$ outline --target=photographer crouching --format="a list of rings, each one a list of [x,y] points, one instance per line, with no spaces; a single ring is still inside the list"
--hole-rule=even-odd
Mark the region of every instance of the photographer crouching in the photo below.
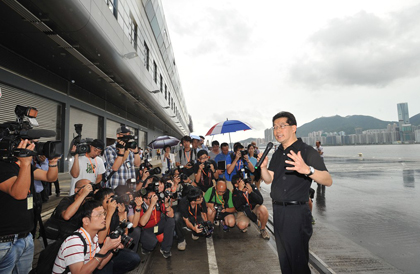
[[[232,178],[232,183],[235,188],[233,192],[233,202],[237,211],[236,222],[237,226],[242,232],[246,232],[251,220],[259,226],[261,235],[263,239],[269,239],[270,237],[265,227],[269,216],[267,208],[263,205],[263,197],[257,187],[253,184],[249,183],[248,179],[244,179],[239,175],[233,175]]]
[[[142,247],[142,253],[147,254],[154,250],[158,242],[158,237],[161,238],[163,233],[163,238],[160,251],[165,259],[169,258],[171,255],[171,248],[173,241],[174,230],[175,228],[174,212],[170,204],[170,197],[164,197],[163,199],[159,199],[158,194],[163,192],[164,187],[160,186],[157,193],[154,184],[147,188],[147,194],[143,197],[144,202],[140,212],[140,219],[139,223],[142,229],[140,240]]]
[[[207,214],[207,208],[205,200],[203,198],[202,192],[199,188],[195,187],[190,187],[187,196],[182,198],[180,201],[179,208],[186,226],[192,230],[192,240],[198,240],[200,236],[211,237],[213,231],[213,227],[212,222],[208,221]]]
[[[235,225],[235,218],[233,214],[235,212],[235,208],[233,204],[232,196],[232,192],[227,189],[227,181],[223,178],[219,178],[215,186],[207,190],[204,197],[207,204],[208,218],[211,222],[217,225],[216,221],[222,221],[223,227],[223,232],[228,232],[229,228],[233,228]]]
[[[110,237],[112,239],[121,236],[121,241],[124,247],[125,248],[119,249],[118,253],[114,255],[112,259],[113,273],[125,273],[134,269],[140,262],[140,258],[138,254],[131,249],[133,246],[133,238],[127,235],[129,230],[133,225],[127,221],[126,207],[123,202],[116,197],[113,190],[109,188],[103,188],[94,193],[94,199],[100,202],[106,213],[105,224],[105,229],[98,232],[98,241],[100,245],[106,245],[106,237]]]

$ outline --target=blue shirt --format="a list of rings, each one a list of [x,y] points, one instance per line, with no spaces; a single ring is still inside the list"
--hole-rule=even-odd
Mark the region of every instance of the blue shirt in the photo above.
[[[220,153],[216,156],[214,160],[216,163],[216,164],[220,161],[226,161],[226,158],[229,156],[230,159],[230,153],[229,151],[227,155],[223,154],[223,152],[222,152]],[[227,173],[226,174],[226,170],[225,173],[218,176],[226,179],[226,177],[225,177]]]
[[[39,180],[34,180],[35,192],[38,193],[42,192],[44,188],[42,182]],[[38,163],[36,163],[36,167],[41,169],[45,171],[48,171],[49,167],[48,168],[49,162],[47,158],[46,158],[44,162],[40,164]]]

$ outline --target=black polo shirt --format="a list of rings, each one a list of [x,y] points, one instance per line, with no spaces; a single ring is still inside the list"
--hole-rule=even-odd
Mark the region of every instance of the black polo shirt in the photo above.
[[[0,236],[30,232],[33,230],[34,224],[34,208],[28,209],[28,199],[17,200],[5,192],[0,191]],[[16,163],[11,163],[0,161],[0,184],[13,177],[18,177],[20,168]],[[34,184],[34,172],[37,168],[31,165],[31,180],[30,187],[28,191],[28,195],[33,195],[35,193]]]
[[[271,187],[271,191],[270,195],[273,200],[282,202],[291,201],[308,201],[309,197],[309,189],[312,182],[311,178],[299,173],[295,171],[286,170],[286,165],[285,161],[288,159],[287,155],[292,149],[296,154],[300,151],[303,159],[308,166],[312,166],[317,170],[323,171],[327,170],[323,161],[319,154],[314,148],[306,144],[300,138],[295,142],[284,151],[282,144],[273,155],[269,165],[268,170],[273,171],[274,175],[273,181]]]

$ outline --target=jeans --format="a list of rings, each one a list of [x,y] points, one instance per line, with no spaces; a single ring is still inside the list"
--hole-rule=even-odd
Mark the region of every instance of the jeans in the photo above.
[[[34,245],[33,238],[30,232],[29,235],[25,238],[16,239],[12,242],[0,243],[0,273],[5,274],[27,274],[32,268],[32,264],[34,253]]]

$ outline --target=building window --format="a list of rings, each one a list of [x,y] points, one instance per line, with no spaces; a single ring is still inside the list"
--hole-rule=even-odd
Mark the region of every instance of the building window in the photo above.
[[[157,66],[154,60],[153,63],[153,74],[154,72],[153,78],[155,83],[157,84]]]
[[[130,31],[129,35],[130,43],[134,46],[136,53],[137,51],[137,44],[138,28],[137,24],[133,17],[130,17],[130,20],[129,25]]]
[[[171,99],[171,95],[169,91],[168,96],[168,104],[169,104]]]
[[[113,14],[116,19],[118,19],[118,0],[105,0],[106,3],[108,7]]]
[[[160,90],[162,94],[163,92],[163,79],[161,73],[160,75]]]
[[[165,83],[165,101],[167,98],[167,86]]]
[[[145,41],[144,44],[144,56],[145,60],[144,61],[146,69],[149,70],[149,59],[150,61],[149,56],[150,52],[148,47]]]

